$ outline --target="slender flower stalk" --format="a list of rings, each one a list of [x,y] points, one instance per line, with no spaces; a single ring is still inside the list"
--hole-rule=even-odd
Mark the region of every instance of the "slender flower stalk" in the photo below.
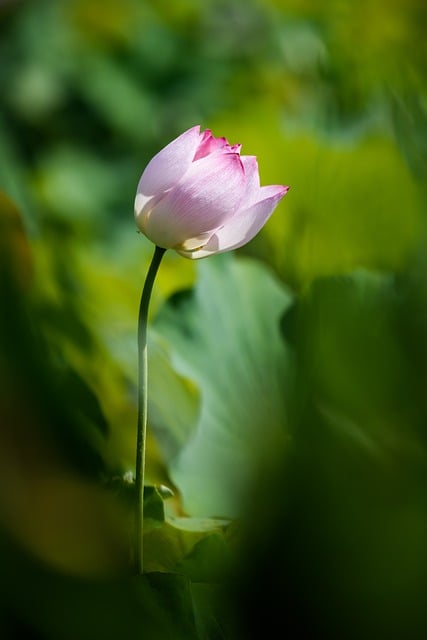
[[[145,281],[141,297],[138,322],[138,408],[137,431],[136,466],[135,480],[136,492],[135,537],[135,546],[134,555],[136,574],[143,574],[143,535],[144,501],[145,457],[146,443],[148,398],[147,389],[147,330],[149,305],[154,281],[163,256],[166,249],[156,246],[154,253]]]
[[[138,575],[143,573],[143,511],[147,409],[147,324],[149,303],[153,285],[161,260],[166,249],[173,249],[187,259],[198,259],[237,249],[247,243],[259,232],[290,187],[279,185],[261,186],[256,156],[240,156],[241,144],[231,145],[225,137],[215,137],[210,130],[201,131],[198,125],[189,129],[167,145],[150,160],[139,180],[134,206],[134,213],[137,226],[156,247],[147,275],[142,294],[139,314],[138,335],[139,362],[137,455],[136,460],[136,500],[135,564]]]

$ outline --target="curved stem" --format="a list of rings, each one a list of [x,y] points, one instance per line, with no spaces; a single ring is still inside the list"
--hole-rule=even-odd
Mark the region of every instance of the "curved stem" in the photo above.
[[[139,575],[143,573],[143,543],[144,493],[145,459],[148,397],[147,392],[147,329],[149,304],[154,281],[162,258],[166,250],[156,246],[154,254],[145,280],[140,303],[138,322],[138,408],[135,480],[136,492],[135,535],[135,552],[134,556],[136,571]]]

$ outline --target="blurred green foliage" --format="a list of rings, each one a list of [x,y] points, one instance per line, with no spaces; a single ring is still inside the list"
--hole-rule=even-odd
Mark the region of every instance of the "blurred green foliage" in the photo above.
[[[424,0],[331,0],[321,3],[311,0],[110,0],[100,3],[95,0],[5,0],[0,3],[0,549],[0,636],[58,639],[137,634],[150,638],[260,638],[277,626],[286,637],[419,639],[426,636],[424,595],[427,585],[427,443],[426,439],[427,329],[426,193],[427,175],[427,12]],[[243,153],[258,155],[262,184],[291,184],[291,189],[259,236],[236,254],[194,264],[168,252],[160,271],[151,306],[148,484],[169,486],[174,495],[163,503],[164,491],[147,491],[147,575],[139,581],[129,576],[129,541],[136,420],[136,323],[139,297],[152,247],[134,228],[132,208],[137,181],[150,156],[185,129],[198,123],[243,145]],[[221,520],[239,514],[237,523]]]

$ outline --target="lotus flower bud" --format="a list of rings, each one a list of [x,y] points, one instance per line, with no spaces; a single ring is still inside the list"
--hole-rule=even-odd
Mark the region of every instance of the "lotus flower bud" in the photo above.
[[[251,240],[263,226],[289,188],[277,185],[261,187],[256,156],[240,156],[240,145],[230,145],[226,138],[213,136],[210,130],[200,131],[200,127],[195,125],[170,143],[150,160],[140,179],[135,200],[135,218],[138,228],[156,245],[165,249],[172,248],[185,257],[193,259],[205,257],[238,248]]]

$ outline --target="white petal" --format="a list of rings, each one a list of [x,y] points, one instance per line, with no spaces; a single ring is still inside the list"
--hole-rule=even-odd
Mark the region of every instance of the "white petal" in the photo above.
[[[135,218],[137,219],[143,212],[146,206],[153,198],[152,196],[145,196],[141,193],[137,193],[135,199],[134,208]]]
[[[155,196],[146,196],[138,192],[135,198],[134,209],[135,221],[138,227],[141,231],[145,233],[146,222],[153,208],[165,195],[164,193],[160,193],[159,195]]]
[[[138,185],[137,192],[150,196],[169,189],[177,183],[187,171],[191,164],[200,142],[200,126],[195,126],[183,133],[166,146],[150,160],[141,177]]]
[[[212,235],[212,231],[203,233],[198,236],[191,238],[187,239],[183,242],[179,248],[179,250],[186,251],[193,251],[198,250],[204,246],[208,241]]]

